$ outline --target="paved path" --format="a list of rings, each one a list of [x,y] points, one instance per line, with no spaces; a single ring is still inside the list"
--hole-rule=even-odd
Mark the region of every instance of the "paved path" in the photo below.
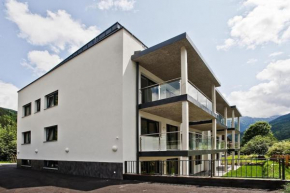
[[[78,192],[103,193],[115,193],[119,192],[140,193],[147,193],[151,192],[162,193],[193,193],[197,192],[206,193],[261,193],[266,192],[273,193],[277,193],[280,191],[274,191],[258,190],[235,188],[211,187],[203,187],[188,185],[175,185],[155,183],[145,183],[134,181],[108,180],[86,177],[75,176],[58,174],[45,172],[41,172],[24,169],[17,169],[15,165],[0,165],[0,192],[27,193],[27,192],[52,193],[74,193]]]

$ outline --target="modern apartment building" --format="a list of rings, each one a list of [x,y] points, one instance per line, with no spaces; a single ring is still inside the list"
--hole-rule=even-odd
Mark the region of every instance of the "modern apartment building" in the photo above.
[[[181,172],[178,163],[169,168],[163,168],[167,174],[180,173],[187,175],[209,169],[207,165],[197,160],[214,159],[219,159],[229,153],[239,155],[240,143],[239,125],[241,114],[236,106],[231,106],[217,89],[221,85],[186,33],[177,36],[148,48],[136,37],[120,24],[116,23],[74,53],[51,70],[19,91],[18,96],[18,118],[17,151],[18,167],[40,170],[44,170],[68,174],[90,176],[105,178],[122,178],[125,167],[124,161],[136,161],[135,167],[136,173],[151,173],[148,168],[148,164],[156,161],[195,160],[194,162],[185,162]],[[232,142],[228,142],[228,135],[232,136]],[[236,134],[238,140],[235,142]]]

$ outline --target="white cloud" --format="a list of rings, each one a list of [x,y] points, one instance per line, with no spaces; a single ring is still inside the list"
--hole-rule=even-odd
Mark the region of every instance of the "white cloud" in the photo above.
[[[54,54],[50,54],[47,50],[43,51],[38,51],[34,50],[29,52],[27,57],[28,61],[25,60],[22,64],[23,66],[27,67],[33,71],[38,76],[43,74],[59,63],[61,62],[61,58],[58,55]]]
[[[290,112],[290,58],[285,60],[279,60],[271,63],[263,70],[257,74],[256,78],[262,82],[252,87],[247,91],[234,91],[227,97],[229,101],[233,104],[237,105],[243,114],[244,115],[255,117],[267,117],[275,115],[280,115],[285,114]]]
[[[116,10],[129,11],[133,9],[136,1],[134,0],[100,0],[97,4],[97,8],[99,8],[101,10],[107,10],[112,9]],[[95,7],[94,5],[93,7]]]
[[[253,64],[257,62],[259,60],[255,59],[249,59],[247,62],[247,64]]]
[[[242,4],[246,8],[245,15],[238,15],[232,18],[228,21],[228,25],[230,28],[230,39],[235,40],[236,44],[247,47],[249,49],[253,49],[257,46],[266,44],[271,42],[273,43],[280,44],[289,40],[290,38],[290,0],[247,0]],[[217,49],[225,47],[228,49],[235,44],[229,44],[225,41],[223,45],[217,46]]]
[[[0,107],[8,108],[10,109],[17,110],[17,91],[19,90],[16,86],[12,85],[14,84],[6,83],[0,80]]]
[[[235,45],[235,41],[233,39],[229,38],[225,40],[224,45],[220,45],[216,47],[218,51],[219,50],[227,50],[234,45]]]
[[[13,22],[18,26],[19,30],[18,36],[22,38],[27,40],[30,44],[34,45],[43,46],[48,46],[54,51],[58,52],[59,50],[63,51],[68,49],[70,53],[71,52],[80,47],[97,35],[99,31],[96,26],[91,26],[87,27],[83,24],[78,21],[74,20],[65,10],[59,10],[54,12],[47,10],[47,15],[44,17],[38,14],[33,13],[30,11],[27,3],[22,3],[15,0],[8,0],[5,2],[7,18]]]
[[[273,53],[272,53],[268,56],[270,57],[274,57],[280,55],[284,54],[282,53],[284,52],[275,52]]]

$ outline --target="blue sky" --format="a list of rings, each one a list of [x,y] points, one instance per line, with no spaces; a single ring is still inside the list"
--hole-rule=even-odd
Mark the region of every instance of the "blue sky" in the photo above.
[[[17,96],[16,91],[29,83],[51,68],[79,47],[117,21],[122,24],[149,47],[186,31],[222,84],[221,91],[231,104],[236,104],[245,116],[266,117],[289,113],[290,101],[290,90],[289,86],[290,80],[290,1],[286,0],[195,0],[94,0],[64,0],[60,1],[52,0],[27,1],[17,0],[1,0],[0,11],[0,106],[13,109],[17,109]]]

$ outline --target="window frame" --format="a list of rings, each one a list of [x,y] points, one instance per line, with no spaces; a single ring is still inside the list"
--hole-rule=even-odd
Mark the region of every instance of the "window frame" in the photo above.
[[[31,131],[24,131],[26,132],[22,132],[23,142],[22,144],[24,145],[29,144],[31,144]],[[25,134],[28,134],[29,132],[29,142],[27,143],[25,142],[26,136],[25,138]]]
[[[52,125],[54,126],[45,127],[44,130],[44,135],[45,139],[44,142],[51,142],[58,141],[58,125]],[[54,132],[53,131],[53,135],[54,135],[52,140],[49,140],[49,135],[48,133],[50,129],[53,129],[56,128],[56,132]],[[55,134],[56,133],[56,136]]]
[[[31,105],[32,107],[31,103],[32,102],[29,103],[25,105],[23,105],[23,117],[26,117],[31,115]],[[30,114],[26,114],[26,108],[29,107],[30,108],[29,113]]]
[[[47,109],[58,106],[59,103],[58,90],[55,91],[49,94],[45,95],[45,100],[46,102],[45,109]],[[51,103],[49,99],[52,97],[53,97],[52,101]],[[57,100],[56,98],[57,95]],[[52,104],[53,101],[53,106]]]
[[[141,126],[140,130],[141,130],[140,134],[142,135],[157,134],[155,135],[150,135],[150,137],[159,137],[160,131],[160,122],[153,120],[152,120],[145,118],[142,117],[141,120]],[[148,126],[150,122],[152,125],[152,123],[155,124],[156,128],[156,132],[150,132],[150,130]],[[146,121],[147,123],[147,129],[146,133],[143,133],[142,126],[142,121]]]
[[[40,98],[36,100],[35,101],[35,113],[37,113],[41,111],[41,98]],[[39,103],[39,111],[38,108],[38,101]]]

